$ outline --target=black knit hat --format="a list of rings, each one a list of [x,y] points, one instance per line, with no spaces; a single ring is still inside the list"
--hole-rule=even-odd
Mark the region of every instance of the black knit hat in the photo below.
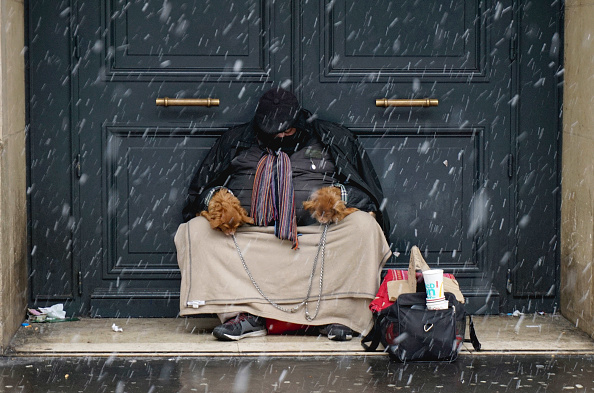
[[[294,94],[286,90],[279,88],[273,88],[264,93],[260,100],[256,110],[254,119],[256,124],[263,133],[271,135],[277,134],[283,132],[292,127],[300,110],[299,102]]]

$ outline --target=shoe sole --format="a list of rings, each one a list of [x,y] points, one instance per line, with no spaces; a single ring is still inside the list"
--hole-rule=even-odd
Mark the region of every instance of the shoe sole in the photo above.
[[[265,329],[246,333],[238,336],[234,336],[229,334],[222,334],[213,332],[213,334],[217,339],[225,341],[236,341],[244,338],[251,337],[258,337],[267,335],[267,331]]]

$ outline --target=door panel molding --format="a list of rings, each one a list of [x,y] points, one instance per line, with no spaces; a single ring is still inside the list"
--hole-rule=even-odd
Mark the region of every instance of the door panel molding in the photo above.
[[[323,56],[320,65],[320,82],[336,83],[338,78],[341,82],[384,82],[423,76],[424,81],[445,80],[449,82],[468,83],[469,77],[474,81],[488,81],[486,55],[489,51],[488,45],[484,1],[474,0],[447,3],[435,2],[430,13],[427,13],[427,6],[424,2],[419,9],[415,9],[419,3],[411,1],[401,3],[379,2],[372,8],[367,2],[348,2],[341,0],[328,5],[322,2],[320,13]],[[406,15],[394,18],[396,7],[405,9]],[[421,41],[411,39],[419,36]],[[357,6],[364,9],[357,12]],[[396,36],[395,40],[386,38]]]
[[[198,129],[190,127],[127,126],[105,125],[103,139],[107,144],[104,149],[105,174],[102,198],[103,209],[106,213],[104,247],[106,251],[103,278],[153,279],[179,277],[179,272],[173,240],[173,236],[180,222],[180,213],[183,207],[189,184],[198,164],[203,160],[214,142],[227,128]]]
[[[246,3],[237,3],[231,0],[222,0],[215,6],[191,10],[181,9],[190,7],[169,7],[157,2],[119,2],[115,0],[102,0],[102,18],[103,28],[106,33],[102,51],[105,65],[105,80],[116,80],[136,78],[164,81],[172,79],[189,78],[195,80],[228,82],[237,80],[250,81],[262,81],[274,76],[276,71],[271,65],[276,52],[273,48],[282,49],[284,45],[280,38],[274,36],[274,12],[273,3],[261,0],[250,0]],[[161,36],[155,37],[154,28],[161,25]],[[220,10],[233,8],[235,12],[227,14]],[[191,21],[186,19],[188,12],[197,18]],[[236,13],[241,5],[245,6],[244,12]],[[100,50],[100,44],[93,43],[95,49]]]
[[[90,295],[90,306],[89,315],[92,317],[108,317],[112,318],[141,317],[149,318],[153,317],[168,317],[173,318],[178,316],[179,310],[179,301],[180,295],[179,290],[174,290],[164,287],[127,289],[124,281],[119,285],[115,285],[108,288],[96,288]],[[133,304],[132,308],[129,304]]]
[[[384,208],[389,212],[392,228],[390,239],[400,256],[394,258],[395,267],[408,266],[407,253],[412,245],[417,245],[424,251],[429,264],[436,264],[460,273],[477,274],[484,263],[476,253],[476,244],[486,222],[475,222],[476,227],[469,233],[470,220],[468,207],[479,190],[480,180],[485,174],[485,155],[481,149],[485,132],[485,127],[454,128],[448,127],[392,128],[380,129],[352,127],[368,152],[382,183],[386,199]],[[450,237],[445,244],[435,244],[436,239],[444,239],[444,234]]]

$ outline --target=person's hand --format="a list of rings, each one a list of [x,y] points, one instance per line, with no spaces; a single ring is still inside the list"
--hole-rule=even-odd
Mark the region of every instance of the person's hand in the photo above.
[[[246,211],[241,205],[239,200],[231,193],[225,189],[221,189],[214,194],[211,199],[208,206],[208,211],[203,211],[199,214],[208,220],[212,229],[220,230],[227,235],[231,235],[235,233],[238,227],[245,223],[254,224],[253,218],[249,217]]]

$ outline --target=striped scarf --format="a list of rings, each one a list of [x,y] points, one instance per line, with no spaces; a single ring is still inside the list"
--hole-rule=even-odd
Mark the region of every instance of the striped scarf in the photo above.
[[[259,161],[255,175],[252,193],[251,214],[257,226],[267,226],[270,222],[275,221],[275,236],[281,239],[290,239],[293,243],[293,249],[298,249],[297,229],[295,209],[295,200],[292,179],[291,163],[287,154],[281,151],[276,153],[267,148],[267,152]]]

